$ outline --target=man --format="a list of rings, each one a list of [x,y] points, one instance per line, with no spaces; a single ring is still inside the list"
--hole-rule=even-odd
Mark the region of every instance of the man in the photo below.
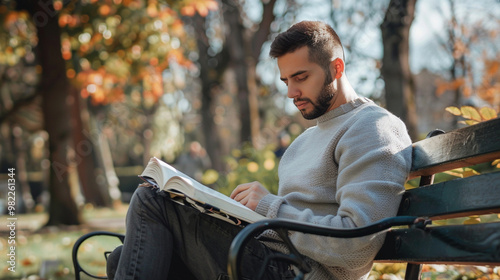
[[[410,140],[403,122],[367,99],[358,97],[345,75],[342,46],[336,32],[325,23],[306,21],[293,25],[290,29],[276,37],[271,46],[270,56],[277,58],[281,79],[288,87],[288,94],[305,119],[317,119],[317,125],[305,131],[287,149],[280,162],[278,195],[270,194],[258,181],[237,186],[230,196],[253,210],[270,218],[285,218],[337,228],[350,228],[359,227],[396,214],[403,190],[403,185],[410,168],[411,157]],[[188,207],[177,205],[151,188],[139,188],[134,195],[127,217],[127,234],[115,279],[225,279],[228,247],[240,228],[196,212]],[[383,234],[353,239],[337,239],[293,233],[291,240],[314,268],[307,279],[364,279],[370,270],[373,259],[383,242]],[[282,250],[279,242],[267,243],[255,239],[247,246],[242,266],[243,276],[250,278],[259,269],[265,256],[276,250]],[[267,267],[266,279],[292,279],[294,270],[280,263],[273,263]]]
[[[205,150],[198,141],[192,141],[189,145],[188,150],[180,155],[176,160],[175,165],[176,169],[181,170],[185,174],[198,181],[201,181],[203,174],[203,172],[211,167],[211,162]]]

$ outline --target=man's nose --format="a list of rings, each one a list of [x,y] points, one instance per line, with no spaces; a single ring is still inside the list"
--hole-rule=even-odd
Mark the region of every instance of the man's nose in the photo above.
[[[287,97],[291,98],[292,99],[293,99],[300,96],[300,90],[296,87],[292,85],[289,85],[288,88],[287,93]]]

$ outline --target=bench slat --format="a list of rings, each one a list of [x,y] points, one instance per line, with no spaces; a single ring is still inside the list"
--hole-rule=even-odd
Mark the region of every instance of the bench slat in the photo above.
[[[410,216],[429,217],[433,219],[440,219],[492,213],[500,213],[500,172],[493,172],[461,179],[457,179],[436,184],[417,188],[406,191],[403,196],[397,216]]]
[[[411,170],[410,178],[426,175],[430,175],[456,168],[469,166],[494,160],[500,158],[500,122],[500,118],[494,119],[471,126],[459,129],[419,141],[413,144],[413,162]]]
[[[382,248],[379,252],[376,258],[376,262],[398,262],[421,263],[460,264],[493,265],[500,265],[500,223],[490,223],[471,225],[430,227],[424,230],[412,228],[410,229],[400,229],[392,230],[387,233],[386,240]],[[445,238],[449,236],[454,236],[450,241]]]

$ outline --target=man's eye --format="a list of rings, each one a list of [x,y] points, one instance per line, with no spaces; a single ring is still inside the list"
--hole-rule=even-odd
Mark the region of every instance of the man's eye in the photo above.
[[[308,77],[309,76],[306,76],[302,77],[297,77],[297,81],[305,81]]]

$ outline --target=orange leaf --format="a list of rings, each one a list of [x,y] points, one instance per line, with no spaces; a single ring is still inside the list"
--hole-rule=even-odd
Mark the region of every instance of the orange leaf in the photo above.
[[[203,17],[206,17],[207,16],[209,11],[205,5],[201,3],[196,3],[195,8],[196,6],[196,10],[197,10],[199,15]]]
[[[146,10],[147,10],[148,16],[153,17],[151,18],[156,17],[157,17],[158,13],[158,11],[156,5],[152,4],[149,4]]]
[[[61,10],[63,6],[63,5],[62,1],[54,1],[53,4],[54,9],[57,11]]]
[[[103,5],[99,8],[99,12],[102,16],[106,16],[110,14],[111,8],[107,5]]]
[[[195,8],[192,6],[186,6],[181,8],[181,14],[185,16],[194,16],[195,12]]]
[[[470,97],[472,93],[472,89],[470,87],[466,86],[463,89],[463,95],[466,97]]]
[[[181,14],[187,16],[193,16],[197,12],[200,16],[204,17],[208,15],[209,11],[218,9],[218,5],[216,1],[212,0],[189,0],[191,1],[187,1],[181,9]]]
[[[438,96],[449,90],[456,90],[463,86],[465,83],[465,82],[464,78],[459,78],[457,79],[449,82],[445,81],[437,81],[436,83],[437,87],[436,89],[436,93]]]
[[[28,266],[33,265],[33,261],[29,258],[25,258],[21,260],[22,267],[23,266]]]
[[[486,63],[486,73],[488,76],[492,76],[496,74],[500,69],[500,62],[496,61],[488,61],[490,62]]]
[[[19,17],[20,13],[19,12],[11,11],[6,16],[4,20],[4,25],[6,29],[11,25],[16,22]]]

